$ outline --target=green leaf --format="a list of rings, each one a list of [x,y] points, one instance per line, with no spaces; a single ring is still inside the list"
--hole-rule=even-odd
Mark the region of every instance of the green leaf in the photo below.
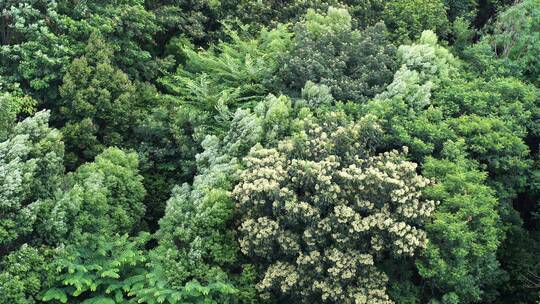
[[[115,269],[113,270],[107,270],[101,273],[101,277],[103,278],[105,277],[116,278],[116,279],[120,278],[120,277],[116,271],[118,271]]]
[[[62,303],[67,303],[67,296],[64,290],[56,288],[51,288],[45,293],[42,299],[42,301],[47,301],[56,300],[61,302]]]

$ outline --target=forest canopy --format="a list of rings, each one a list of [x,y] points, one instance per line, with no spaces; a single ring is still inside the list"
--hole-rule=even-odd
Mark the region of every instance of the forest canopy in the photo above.
[[[2,0],[0,8],[0,304],[245,303],[401,304],[540,303],[540,0],[317,0],[313,1],[197,0]]]

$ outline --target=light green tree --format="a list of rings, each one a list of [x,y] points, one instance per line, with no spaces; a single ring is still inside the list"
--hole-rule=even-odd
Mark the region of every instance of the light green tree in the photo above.
[[[57,130],[48,127],[49,112],[43,111],[19,123],[15,126],[7,139],[0,144],[0,195],[2,202],[0,209],[2,216],[0,220],[0,243],[3,247],[0,251],[4,254],[19,247],[23,243],[35,239],[34,228],[43,201],[52,198],[60,185],[64,170],[63,163],[64,148],[61,135]]]

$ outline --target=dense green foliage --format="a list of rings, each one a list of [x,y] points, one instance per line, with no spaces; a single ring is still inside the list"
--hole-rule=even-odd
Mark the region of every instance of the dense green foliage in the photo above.
[[[0,304],[229,303],[404,303],[408,304],[509,303],[540,303],[540,0],[387,0],[272,1],[234,0],[4,0],[0,6]]]
[[[390,80],[395,69],[395,56],[396,48],[387,39],[386,29],[381,22],[362,31],[352,29],[352,18],[346,10],[342,9],[329,8],[327,15],[321,15],[310,9],[306,15],[304,22],[300,22],[295,25],[295,37],[290,51],[280,61],[281,67],[278,72],[279,82],[283,82],[281,89],[293,95],[301,89],[307,81],[310,81],[328,86],[336,99],[347,101],[363,102],[379,93]]]

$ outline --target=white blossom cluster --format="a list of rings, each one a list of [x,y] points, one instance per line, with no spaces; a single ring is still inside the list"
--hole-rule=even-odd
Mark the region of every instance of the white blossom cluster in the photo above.
[[[371,156],[369,149],[369,130],[363,122],[351,123],[339,119],[339,114],[329,114],[329,119],[318,125],[306,124],[305,132],[296,138],[283,143],[272,149],[255,146],[244,160],[246,168],[242,173],[233,193],[241,219],[239,242],[242,252],[265,267],[264,275],[257,286],[263,297],[275,295],[300,303],[392,303],[386,292],[387,276],[376,267],[381,260],[390,256],[405,258],[413,255],[418,248],[426,246],[427,242],[426,234],[422,229],[423,224],[433,213],[436,203],[423,198],[422,191],[431,181],[416,174],[416,164],[405,160],[404,153],[393,151]]]

